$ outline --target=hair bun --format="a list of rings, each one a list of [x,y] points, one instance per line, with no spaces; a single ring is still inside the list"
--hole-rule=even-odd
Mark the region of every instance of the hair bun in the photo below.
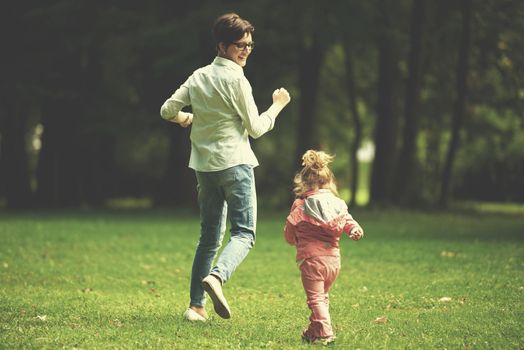
[[[332,162],[334,157],[322,151],[309,150],[304,153],[302,157],[303,162],[302,165],[306,167],[311,169],[318,170],[322,169]]]

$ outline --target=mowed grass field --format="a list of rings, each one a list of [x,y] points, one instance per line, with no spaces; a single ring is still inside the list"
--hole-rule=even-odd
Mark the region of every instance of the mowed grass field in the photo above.
[[[0,349],[306,349],[312,346],[301,342],[300,333],[307,324],[309,314],[297,267],[294,262],[294,249],[284,242],[282,230],[286,214],[259,214],[257,244],[223,290],[232,308],[232,320],[222,320],[208,307],[211,318],[207,323],[194,324],[183,320],[182,314],[188,304],[190,271],[199,229],[198,215],[184,213],[130,211],[126,212],[87,213],[83,212],[0,214]],[[367,211],[360,209],[352,213],[365,229],[366,235],[362,241],[354,242],[344,236],[341,242],[342,271],[330,294],[332,322],[337,335],[335,348],[346,349],[520,349],[524,347],[524,216],[517,214],[428,213],[396,211]]]

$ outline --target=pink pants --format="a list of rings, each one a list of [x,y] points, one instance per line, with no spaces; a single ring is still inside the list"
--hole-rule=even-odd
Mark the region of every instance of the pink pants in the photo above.
[[[300,266],[302,280],[307,299],[307,303],[311,311],[310,322],[309,326],[304,332],[304,336],[313,339],[320,337],[326,337],[333,336],[333,333],[329,311],[329,296],[328,291],[336,279],[340,269],[340,258],[333,256],[319,256],[304,260]]]

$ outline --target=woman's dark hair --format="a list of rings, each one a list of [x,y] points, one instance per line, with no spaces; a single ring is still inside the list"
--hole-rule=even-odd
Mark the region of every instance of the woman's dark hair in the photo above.
[[[227,44],[229,44],[238,40],[239,40],[247,33],[254,34],[255,28],[248,21],[243,19],[235,13],[228,13],[221,16],[215,21],[212,32],[217,46],[221,42]]]

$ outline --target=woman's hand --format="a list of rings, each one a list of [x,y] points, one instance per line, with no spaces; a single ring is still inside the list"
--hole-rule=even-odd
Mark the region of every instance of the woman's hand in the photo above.
[[[289,94],[287,90],[283,88],[279,88],[274,91],[272,95],[273,103],[278,105],[282,108],[284,107],[289,103],[291,99]]]
[[[192,124],[193,116],[193,114],[192,113],[182,112],[183,111],[179,112],[176,118],[172,120],[174,122],[185,128]]]

